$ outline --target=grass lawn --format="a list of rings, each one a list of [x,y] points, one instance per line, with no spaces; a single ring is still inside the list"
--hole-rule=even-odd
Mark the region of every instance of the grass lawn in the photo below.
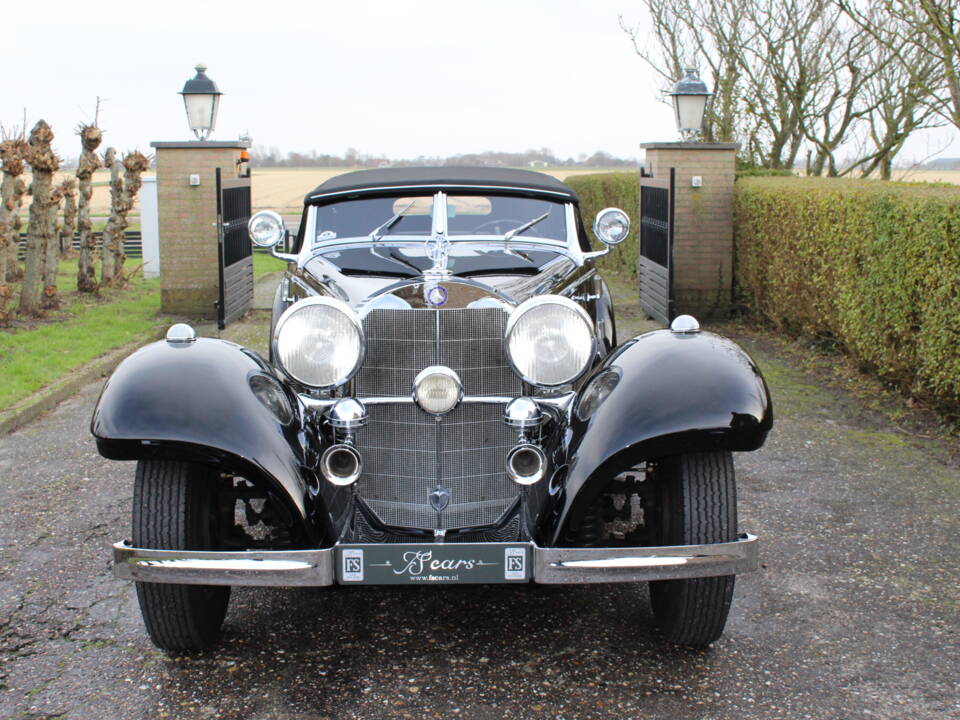
[[[61,310],[49,312],[46,318],[34,323],[21,323],[16,328],[0,330],[0,410],[7,409],[36,391],[109,351],[134,341],[149,339],[156,336],[163,321],[159,316],[160,298],[160,279],[135,278],[127,289],[104,289],[98,297],[75,292],[76,260],[61,262],[58,277],[63,303]],[[136,259],[128,259],[127,265],[136,267]]]
[[[286,269],[287,263],[267,253],[253,251],[253,263],[254,275],[255,281],[263,276],[273,272],[282,271]]]

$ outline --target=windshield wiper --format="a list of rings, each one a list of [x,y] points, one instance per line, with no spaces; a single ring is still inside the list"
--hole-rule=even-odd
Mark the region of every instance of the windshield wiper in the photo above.
[[[382,224],[369,233],[369,238],[371,242],[378,242],[386,231],[390,230],[399,220],[408,209],[413,206],[417,200],[416,198],[406,206]]]
[[[548,212],[504,234],[503,239],[505,243],[509,241],[513,238],[531,228],[548,217],[551,211]]]
[[[412,270],[414,276],[422,274],[423,270],[412,263],[400,257],[395,254],[395,248],[391,247],[387,255],[381,253],[376,246],[370,248],[373,255],[383,259],[400,265]]]

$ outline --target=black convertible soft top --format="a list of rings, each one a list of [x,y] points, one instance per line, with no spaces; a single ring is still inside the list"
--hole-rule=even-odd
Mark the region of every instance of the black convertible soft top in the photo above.
[[[482,167],[400,167],[356,171],[336,176],[323,183],[306,195],[305,200],[307,204],[329,197],[381,191],[392,188],[427,190],[438,190],[468,188],[507,188],[538,196],[544,196],[579,203],[578,196],[570,187],[553,177],[542,173],[517,169]]]

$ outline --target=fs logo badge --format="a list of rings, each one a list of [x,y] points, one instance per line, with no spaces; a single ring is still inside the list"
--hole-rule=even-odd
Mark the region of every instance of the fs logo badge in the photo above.
[[[445,305],[448,299],[448,292],[446,288],[440,285],[436,285],[429,288],[426,293],[426,300],[431,306],[438,307]]]
[[[526,579],[526,549],[521,547],[505,548],[504,580],[521,580]]]
[[[363,549],[349,548],[342,551],[342,580],[345,582],[363,582],[364,578],[363,557]]]

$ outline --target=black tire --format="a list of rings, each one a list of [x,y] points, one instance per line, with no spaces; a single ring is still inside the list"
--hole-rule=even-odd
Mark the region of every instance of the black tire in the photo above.
[[[185,462],[140,460],[137,465],[133,504],[133,541],[135,546],[144,548],[190,550],[214,548],[216,476],[205,466]],[[206,649],[217,640],[229,601],[230,587],[148,583],[138,582],[136,588],[142,615],[150,638],[159,648],[174,652]]]
[[[664,459],[658,469],[661,533],[661,545],[703,544],[736,540],[737,529],[736,488],[733,462],[730,452],[691,453]],[[652,607],[656,621],[665,637],[675,643],[695,647],[707,646],[722,635],[734,592],[735,576],[727,576],[651,582],[649,586]]]

